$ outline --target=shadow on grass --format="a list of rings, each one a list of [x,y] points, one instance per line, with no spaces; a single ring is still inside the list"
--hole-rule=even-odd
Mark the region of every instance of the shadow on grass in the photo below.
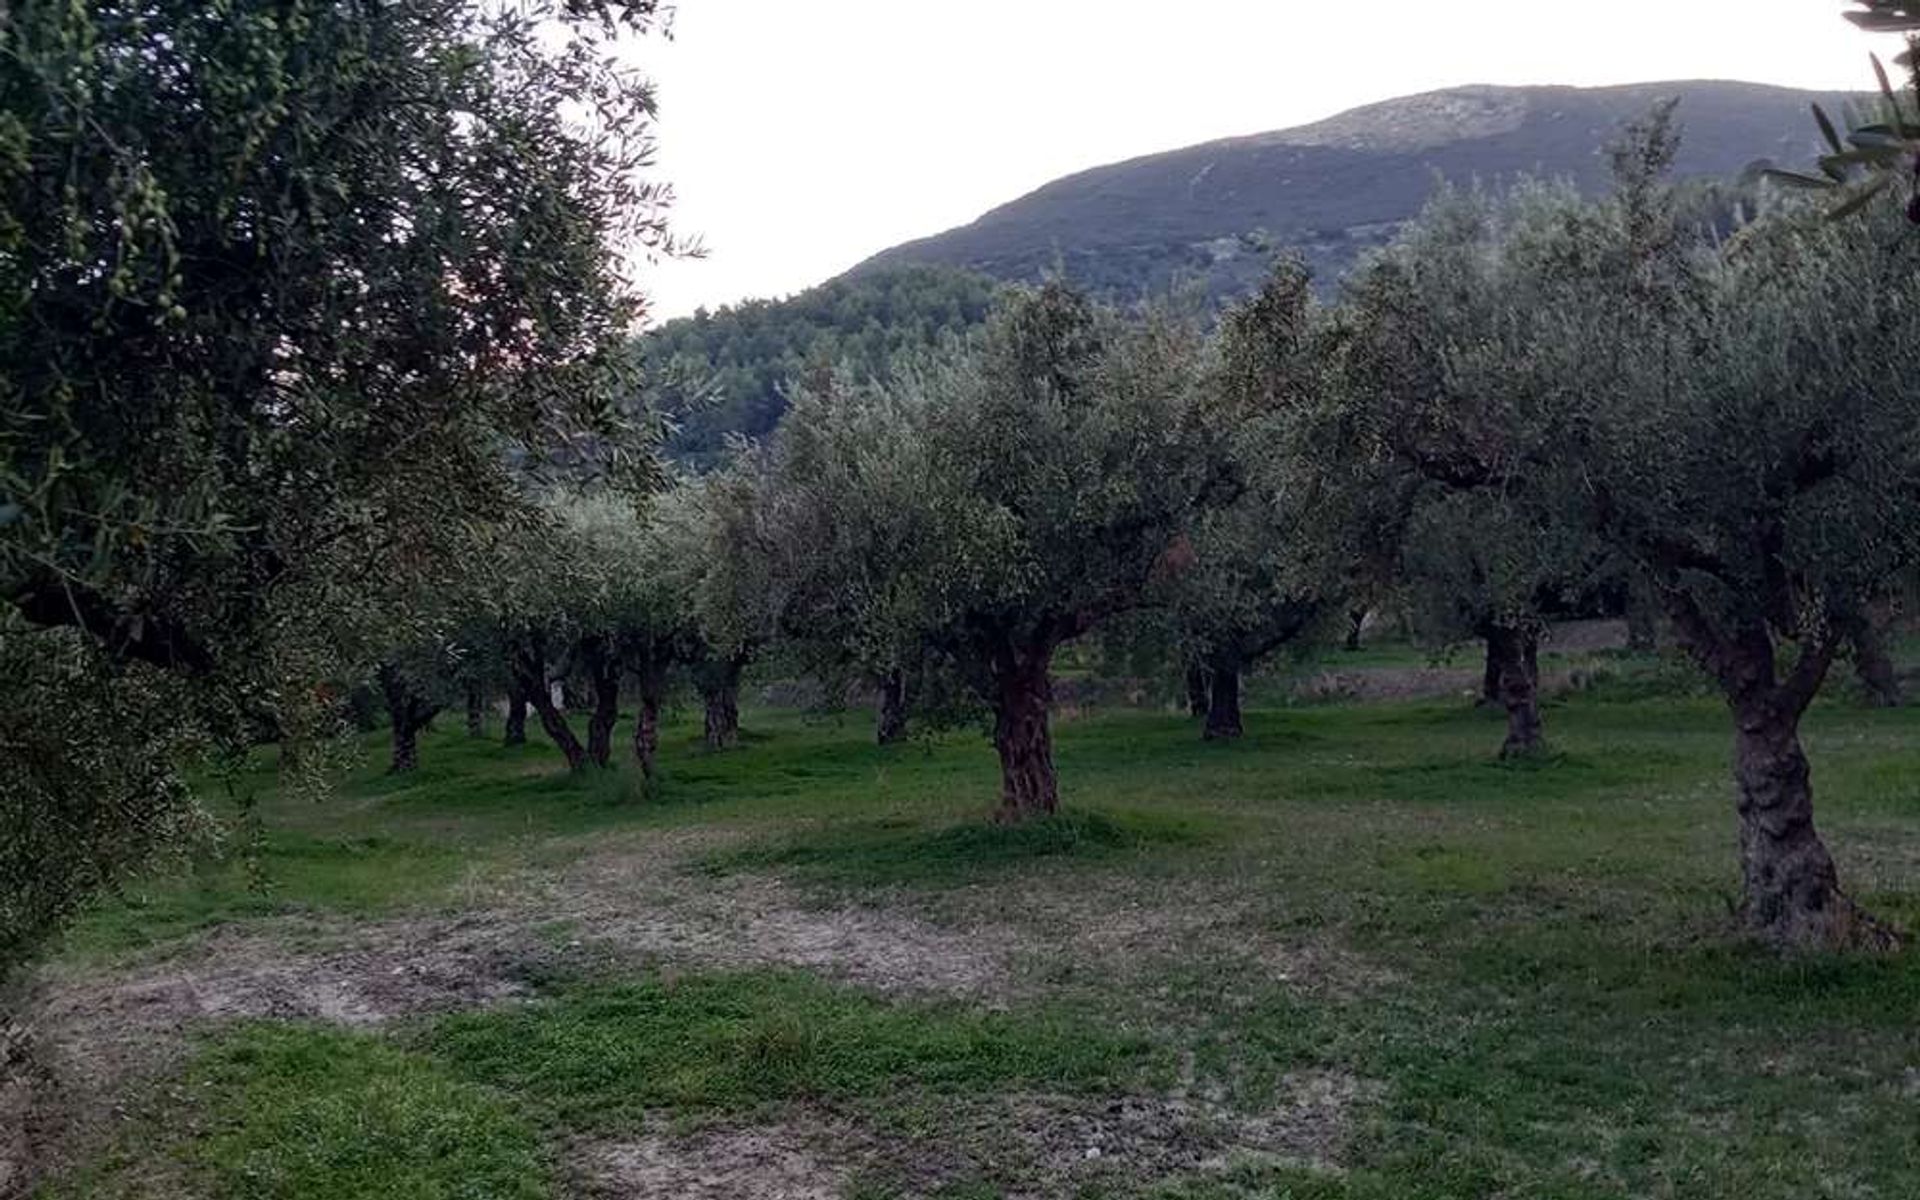
[[[849,886],[951,886],[993,876],[1039,861],[1097,862],[1156,846],[1202,843],[1219,830],[1221,823],[1202,817],[1147,812],[1075,810],[1012,826],[992,824],[983,819],[938,828],[904,818],[831,825],[706,857],[700,866],[713,874],[772,869],[789,870],[816,882]]]

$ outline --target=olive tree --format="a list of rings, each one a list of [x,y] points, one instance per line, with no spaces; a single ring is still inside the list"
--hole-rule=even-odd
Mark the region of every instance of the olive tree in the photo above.
[[[364,643],[346,623],[389,619],[361,597],[366,580],[407,574],[422,544],[505,516],[518,504],[513,468],[588,463],[613,476],[645,475],[646,461],[611,405],[614,360],[640,304],[620,269],[636,245],[663,245],[662,189],[648,179],[653,92],[609,49],[654,21],[652,0],[538,0],[506,6],[470,0],[149,0],[145,3],[20,1],[0,18],[0,598],[11,618],[36,629],[69,628],[97,650],[82,660],[99,671],[139,662],[205,682],[182,693],[181,723],[218,724],[199,708],[237,702],[257,709],[251,728],[314,724],[293,710],[349,665],[335,649]],[[153,742],[128,730],[127,753]]]
[[[630,676],[636,685],[636,717],[631,745],[635,762],[649,779],[657,773],[660,718],[674,670],[694,662],[701,644],[694,590],[709,549],[709,523],[697,484],[683,483],[652,498],[643,510],[607,497],[575,502],[571,517],[591,560],[593,600],[584,631],[602,680],[595,689],[611,714],[619,677]]]
[[[1814,827],[1810,768],[1798,728],[1836,656],[1892,580],[1920,558],[1920,406],[1910,382],[1920,368],[1920,245],[1904,232],[1896,204],[1880,203],[1848,223],[1786,205],[1723,238],[1691,207],[1688,191],[1663,182],[1677,139],[1662,113],[1615,148],[1616,193],[1598,203],[1526,193],[1510,200],[1497,254],[1512,267],[1508,305],[1538,334],[1509,367],[1531,400],[1507,433],[1523,432],[1525,472],[1505,494],[1528,521],[1589,531],[1651,581],[1686,651],[1722,689],[1734,721],[1733,770],[1741,845],[1742,919],[1761,938],[1785,947],[1886,946],[1895,936],[1842,892],[1833,860]]]
[[[1531,496],[1558,385],[1541,367],[1544,340],[1563,334],[1543,324],[1525,251],[1532,230],[1578,199],[1565,189],[1531,184],[1506,202],[1481,191],[1444,190],[1391,246],[1365,266],[1348,288],[1345,386],[1331,417],[1345,437],[1325,440],[1331,466],[1353,472],[1376,509],[1389,497],[1400,507],[1381,527],[1395,531],[1398,565],[1420,633],[1439,645],[1476,637],[1486,643],[1488,684],[1509,716],[1502,756],[1532,754],[1544,744],[1538,701],[1537,649],[1545,627],[1541,606],[1557,592],[1575,590],[1598,567],[1599,551],[1577,526],[1545,518]]]
[[[1306,633],[1337,603],[1340,580],[1330,568],[1338,559],[1328,523],[1302,518],[1303,485],[1312,474],[1290,469],[1288,446],[1302,418],[1324,403],[1331,376],[1331,335],[1314,304],[1305,266],[1290,260],[1280,263],[1256,294],[1231,309],[1222,320],[1214,358],[1204,377],[1206,476],[1190,529],[1191,562],[1154,589],[1176,634],[1177,649],[1188,665],[1189,705],[1204,719],[1203,736],[1209,740],[1237,738],[1243,734],[1240,694],[1241,674],[1260,659]]]
[[[773,615],[776,633],[836,690],[847,679],[877,685],[876,739],[883,745],[900,740],[906,733],[909,683],[926,656],[908,580],[908,565],[932,543],[939,515],[915,499],[923,481],[907,392],[822,373],[802,382],[774,434],[750,450],[761,493],[760,520],[766,535],[764,568],[772,578],[767,591],[778,599]]]
[[[876,442],[916,540],[883,582],[888,604],[919,641],[952,661],[993,714],[993,740],[1002,766],[1000,821],[1017,821],[1055,811],[1059,799],[1050,732],[1051,664],[1058,647],[1142,602],[1154,580],[1191,560],[1187,529],[1203,488],[1208,464],[1196,376],[1201,342],[1193,329],[1162,318],[1126,323],[1059,283],[1004,299],[967,352],[899,375],[886,386],[896,400],[875,410],[895,420]]]
[[[710,750],[724,749],[736,743],[739,735],[739,693],[744,667],[777,635],[792,573],[778,570],[777,532],[769,517],[771,482],[763,456],[744,447],[729,466],[682,485],[693,522],[678,553],[698,631],[697,652],[689,668],[704,705],[704,742]]]
[[[1665,285],[1665,298],[1598,289],[1572,275],[1574,254],[1562,262],[1579,301],[1565,306],[1567,328],[1581,327],[1584,341],[1567,345],[1563,371],[1581,382],[1587,413],[1568,412],[1559,444],[1567,494],[1598,530],[1650,574],[1686,650],[1719,685],[1732,712],[1745,922],[1769,941],[1798,948],[1886,944],[1893,935],[1844,895],[1833,860],[1815,828],[1809,764],[1798,737],[1800,720],[1847,640],[1857,637],[1889,581],[1920,556],[1920,405],[1911,383],[1920,367],[1920,244],[1902,232],[1896,205],[1880,204],[1858,221],[1835,223],[1790,210],[1762,219],[1716,252],[1703,249],[1689,262],[1695,286]],[[1651,264],[1641,275],[1655,278],[1660,251],[1635,232],[1670,224],[1669,197],[1652,188],[1636,201],[1594,216],[1573,248],[1583,262],[1610,245]]]

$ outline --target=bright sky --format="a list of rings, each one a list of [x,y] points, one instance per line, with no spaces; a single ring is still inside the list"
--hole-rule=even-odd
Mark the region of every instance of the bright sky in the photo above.
[[[825,280],[884,247],[953,227],[1063,174],[1116,160],[1217,138],[1299,125],[1369,101],[1467,83],[1591,85],[1686,78],[1740,79],[1813,88],[1870,88],[1869,51],[1897,52],[1897,39],[1867,37],[1841,18],[1843,0],[1612,0],[1579,6],[1531,0],[1181,0],[679,0],[674,42],[646,41],[643,62],[661,88],[660,174],[675,186],[677,231],[704,239],[706,259],[653,264],[642,279],[659,320],[753,296],[782,296]]]

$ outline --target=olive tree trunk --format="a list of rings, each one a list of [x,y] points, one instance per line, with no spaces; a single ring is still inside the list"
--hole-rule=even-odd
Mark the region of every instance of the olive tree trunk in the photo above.
[[[666,670],[664,666],[644,661],[635,668],[638,685],[638,703],[633,738],[633,755],[644,777],[650,780],[656,776],[658,767],[659,723],[666,690]]]
[[[1740,829],[1742,883],[1741,920],[1754,934],[1782,949],[1892,948],[1899,936],[1860,908],[1840,890],[1835,866],[1814,825],[1810,767],[1798,737],[1800,719],[1823,681],[1837,647],[1831,638],[1806,644],[1785,681],[1777,677],[1774,639],[1763,624],[1753,623],[1723,636],[1684,599],[1676,602],[1676,618],[1689,651],[1720,682],[1734,719],[1733,772]]]
[[[587,762],[586,751],[567,723],[564,715],[555,703],[545,675],[545,657],[536,650],[524,650],[514,655],[513,670],[524,693],[537,714],[543,729],[563,755],[569,768],[577,770]]]
[[[1208,674],[1210,682],[1209,699],[1203,734],[1205,740],[1228,740],[1242,737],[1243,731],[1240,699],[1241,665],[1238,659],[1230,656],[1216,656],[1210,663]]]
[[[1056,813],[1058,806],[1057,774],[1052,756],[1049,718],[1051,645],[1032,647],[1001,647],[992,662],[995,718],[994,742],[1002,770],[1001,802],[995,820],[1006,825]]]
[[[1204,664],[1194,660],[1187,666],[1184,678],[1189,715],[1196,718],[1204,718],[1208,715],[1210,707],[1210,691],[1207,670]]]
[[[486,734],[485,723],[485,696],[481,687],[476,681],[465,684],[464,693],[466,713],[466,728],[469,737],[484,738]]]
[[[582,658],[587,670],[592,700],[592,708],[589,714],[586,753],[588,760],[600,767],[608,766],[611,759],[612,733],[618,718],[619,689],[623,672],[619,658],[607,647],[595,641],[582,646]]]
[[[1348,627],[1343,643],[1343,649],[1352,652],[1362,650],[1364,626],[1370,610],[1365,607],[1348,609]]]
[[[701,687],[705,710],[704,739],[708,750],[721,750],[737,744],[739,736],[739,688],[745,661],[738,658],[731,658],[713,665],[709,672],[702,672]]]
[[[876,742],[881,745],[895,744],[903,740],[907,732],[907,697],[905,671],[895,667],[880,678],[876,703]]]
[[[503,746],[522,746],[526,740],[526,724],[528,705],[527,693],[516,674],[510,671],[509,676],[506,714],[504,723]]]
[[[1488,668],[1498,700],[1507,713],[1508,730],[1500,752],[1502,759],[1535,754],[1543,747],[1543,733],[1538,701],[1537,633],[1530,628],[1490,625],[1485,635],[1488,655]]]
[[[390,720],[391,740],[390,775],[413,771],[418,766],[418,733],[429,724],[439,708],[420,695],[400,671],[384,663],[378,670],[379,681]]]

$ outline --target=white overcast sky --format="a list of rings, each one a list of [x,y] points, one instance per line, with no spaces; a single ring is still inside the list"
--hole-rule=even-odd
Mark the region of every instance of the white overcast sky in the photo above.
[[[1869,51],[1897,52],[1899,42],[1865,36],[1841,19],[1842,0],[1608,0],[1580,5],[1531,0],[1177,0],[679,0],[673,40],[643,42],[641,60],[660,88],[659,174],[676,188],[676,230],[705,240],[707,258],[648,265],[641,280],[659,320],[753,296],[781,296],[821,282],[891,244],[947,229],[1070,171],[1205,140],[1298,125],[1368,101],[1467,83],[1591,85],[1686,78],[1740,79],[1814,88],[1870,88]]]

